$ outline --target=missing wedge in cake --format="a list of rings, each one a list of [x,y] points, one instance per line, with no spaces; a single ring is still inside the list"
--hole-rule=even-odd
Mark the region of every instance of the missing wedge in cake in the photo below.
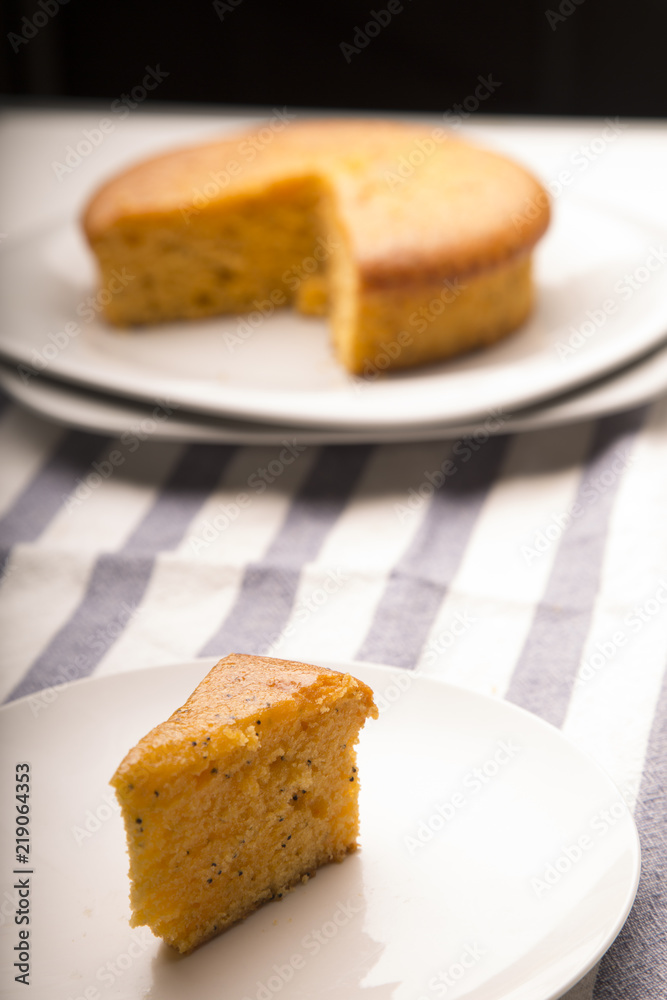
[[[99,263],[103,285],[114,271],[124,267],[134,278],[106,305],[106,319],[119,326],[265,310],[293,306],[307,315],[329,315],[334,354],[349,373],[361,375],[431,363],[489,344],[517,329],[529,315],[533,301],[530,255],[549,223],[549,197],[536,179],[515,162],[446,134],[435,144],[425,127],[398,122],[342,119],[294,122],[249,162],[241,162],[239,151],[252,132],[150,159],[113,178],[93,196],[84,215],[84,230]],[[432,152],[398,186],[387,179],[426,142]]]
[[[245,917],[262,904],[281,897],[329,861],[340,861],[357,847],[359,785],[355,745],[366,718],[378,716],[370,688],[350,675],[307,664],[245,655],[231,655],[217,663],[181,708],[131,748],[112,779],[125,824],[130,862],[132,926],[145,925],[179,952],[187,953]]]

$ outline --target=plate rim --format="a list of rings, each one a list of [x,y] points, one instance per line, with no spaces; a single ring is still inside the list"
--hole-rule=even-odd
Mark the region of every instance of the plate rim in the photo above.
[[[530,385],[521,390],[520,397],[462,409],[456,417],[432,412],[404,413],[398,417],[384,417],[378,422],[370,414],[349,413],[343,404],[356,396],[351,384],[342,392],[333,389],[332,400],[341,404],[335,414],[303,412],[303,402],[311,398],[321,398],[322,391],[309,391],[290,395],[299,401],[296,410],[287,411],[274,403],[257,406],[258,389],[252,389],[253,404],[245,405],[243,398],[246,388],[219,384],[219,390],[232,389],[235,399],[199,400],[196,390],[208,385],[209,380],[179,379],[172,375],[162,377],[161,388],[154,387],[156,392],[169,396],[193,412],[213,416],[262,421],[268,424],[290,423],[303,429],[315,423],[324,429],[350,430],[361,427],[367,430],[430,425],[446,422],[473,422],[488,418],[491,410],[503,412],[539,405],[558,395],[580,389],[590,382],[608,376],[656,347],[667,333],[667,310],[650,335],[645,333],[638,343],[635,330],[623,337],[623,350],[619,343],[601,359],[595,354],[582,363],[578,374],[540,388]],[[152,401],[155,393],[141,385],[145,377],[142,373],[108,373],[103,364],[97,364],[95,374],[64,369],[59,355],[53,361],[53,378],[86,388],[141,402]],[[61,232],[73,231],[85,242],[78,220],[70,213],[21,233],[16,239],[0,247],[0,255],[11,254],[26,245],[38,250],[37,244]],[[567,202],[587,206],[599,214],[605,212],[609,218],[620,218],[658,239],[662,231],[643,218],[614,211],[614,203],[593,198],[578,192],[570,192]],[[4,342],[0,332],[0,356],[18,365],[30,365],[31,345],[20,341]],[[385,409],[393,391],[386,382]],[[433,368],[403,370],[409,374],[423,371],[433,373]]]
[[[155,424],[159,433],[150,437],[155,441],[196,442],[267,446],[282,443],[284,438],[291,435],[308,445],[373,443],[380,444],[455,439],[479,432],[479,424],[459,425],[447,424],[415,426],[408,428],[358,430],[265,424],[189,411],[179,407],[179,414],[192,424],[175,434],[169,432],[173,425],[171,417],[164,426]],[[660,344],[623,367],[571,392],[509,415],[503,426],[490,432],[499,435],[548,430],[591,420],[653,403],[667,393],[667,378],[663,380],[665,384],[623,399],[614,407],[604,400],[590,406],[590,392],[609,392],[613,385],[635,375],[635,370],[662,361],[667,369],[667,337]],[[16,403],[42,419],[55,420],[59,425],[116,436],[128,433],[143,419],[150,419],[150,405],[138,400],[98,393],[55,376],[39,375],[39,384],[48,386],[47,399],[50,391],[72,398],[78,406],[137,407],[136,414],[121,415],[110,421],[102,412],[95,411],[93,421],[59,413],[60,401],[46,402],[34,385],[24,393],[13,366],[0,357],[0,387]],[[216,427],[227,420],[231,422],[225,427]],[[99,396],[99,401],[85,396]]]
[[[389,665],[360,660],[329,660],[325,658],[315,657],[300,661],[352,673],[358,669],[369,669],[389,676],[410,675],[414,678],[451,690],[475,702],[479,700],[495,709],[518,717],[560,741],[573,753],[581,758],[623,799],[622,793],[610,775],[593,757],[570,741],[559,728],[526,709],[502,697],[476,691],[440,677]],[[642,859],[640,838],[633,812],[628,808],[629,832],[631,836],[628,846],[632,853],[633,871],[631,882],[626,889],[623,905],[604,940],[580,968],[554,990],[539,996],[534,1000],[559,1000],[568,990],[581,981],[602,958],[613,944],[628,918],[636,897],[641,876]],[[138,673],[145,677],[156,671],[171,671],[176,677],[177,671],[210,670],[221,658],[217,656],[191,658],[179,662],[153,665],[106,675],[94,675],[47,687],[59,692],[104,684],[129,684]],[[30,699],[40,695],[41,690],[0,705],[0,718],[27,705]]]

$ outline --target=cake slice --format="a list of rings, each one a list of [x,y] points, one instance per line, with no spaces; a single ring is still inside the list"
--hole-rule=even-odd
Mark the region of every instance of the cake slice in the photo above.
[[[249,914],[262,903],[280,897],[326,862],[341,860],[358,846],[358,777],[354,746],[366,717],[378,717],[371,690],[356,678],[321,667],[262,657],[233,654],[219,661],[182,707],[143,738],[125,757],[112,779],[124,818],[130,859],[132,926],[144,925],[184,954]]]

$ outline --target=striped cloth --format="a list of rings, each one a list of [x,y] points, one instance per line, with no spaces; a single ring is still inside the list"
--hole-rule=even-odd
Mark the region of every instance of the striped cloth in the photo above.
[[[519,704],[561,728],[567,737],[606,768],[635,812],[643,850],[643,878],[629,921],[600,964],[569,995],[574,998],[655,1000],[667,995],[666,787],[667,783],[667,474],[667,404],[665,400],[646,408],[575,426],[514,436],[404,445],[303,447],[294,439],[275,449],[126,441],[60,429],[4,401],[0,419],[0,548],[4,571],[0,597],[3,698],[11,700],[72,678],[104,675],[239,650],[299,659],[361,659],[430,674]]]

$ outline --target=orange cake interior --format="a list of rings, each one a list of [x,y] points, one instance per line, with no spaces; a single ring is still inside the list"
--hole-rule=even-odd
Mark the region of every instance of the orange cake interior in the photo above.
[[[112,780],[124,817],[130,860],[132,926],[144,925],[184,954],[229,927],[263,903],[282,896],[326,862],[341,860],[357,847],[359,781],[354,747],[365,718],[378,715],[369,687],[349,675],[306,664],[245,655],[231,655],[218,662],[180,709],[140,740],[120,764]]]

